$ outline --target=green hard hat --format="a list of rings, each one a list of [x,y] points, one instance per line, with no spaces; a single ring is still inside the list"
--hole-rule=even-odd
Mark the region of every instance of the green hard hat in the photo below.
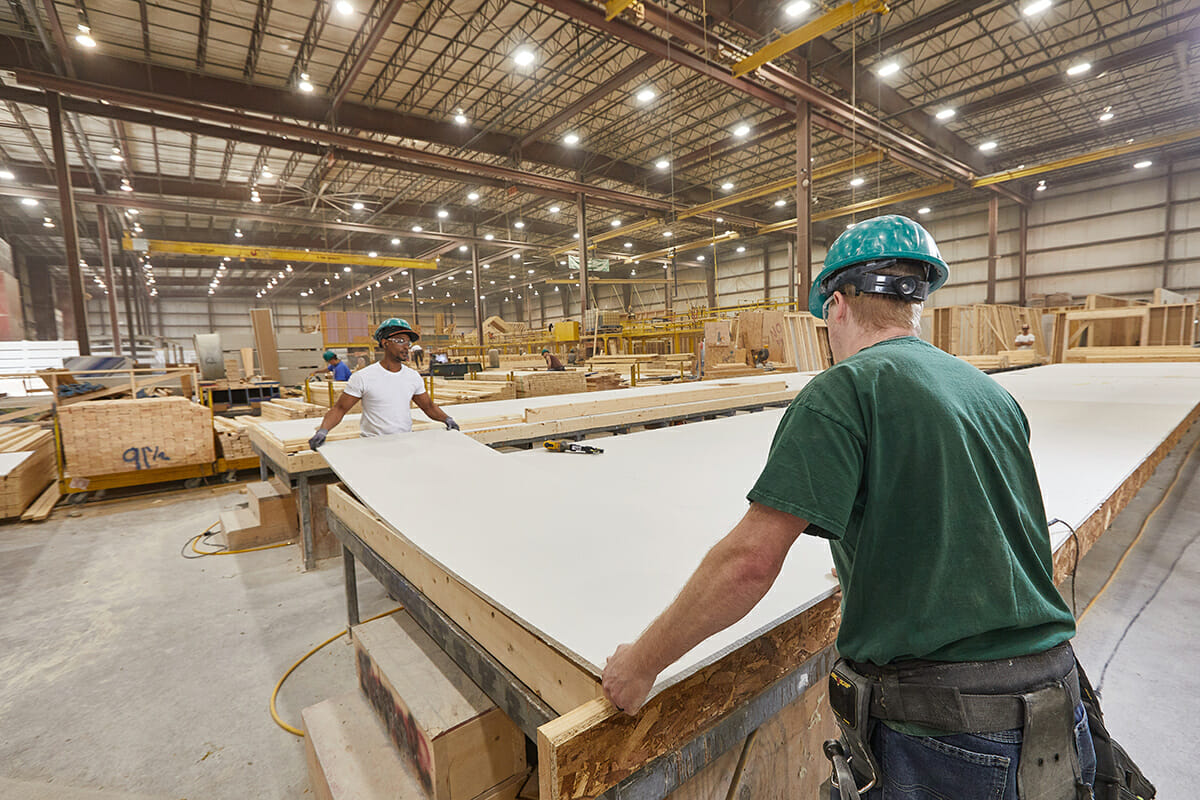
[[[900,215],[884,215],[857,223],[840,235],[830,247],[826,255],[824,267],[813,283],[809,298],[809,311],[818,318],[823,318],[823,307],[830,293],[822,288],[830,276],[856,264],[887,259],[899,259],[921,262],[930,267],[928,292],[932,293],[944,284],[948,276],[948,268],[932,236],[919,223]]]
[[[401,318],[389,318],[380,324],[374,332],[373,337],[376,341],[381,343],[384,339],[395,333],[400,332],[407,333],[411,341],[415,341],[419,339],[419,335],[414,331],[407,321]]]
[[[541,350],[541,354],[548,354],[550,351],[548,349],[544,348]]]
[[[323,359],[327,362],[338,358],[337,354],[331,350],[326,350],[323,355]]]

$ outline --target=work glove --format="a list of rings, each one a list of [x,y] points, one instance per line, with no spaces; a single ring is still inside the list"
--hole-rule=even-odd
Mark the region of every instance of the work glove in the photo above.
[[[459,424],[451,417],[447,416],[444,422],[445,426],[447,430],[461,430]]]
[[[318,429],[308,442],[310,449],[315,451],[326,441],[327,435],[327,431],[324,429]]]

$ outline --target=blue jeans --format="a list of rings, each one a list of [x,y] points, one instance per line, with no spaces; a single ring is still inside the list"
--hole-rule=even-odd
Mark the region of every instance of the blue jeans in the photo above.
[[[879,784],[863,796],[863,800],[1018,800],[1017,776],[1022,737],[1021,729],[985,734],[957,734],[939,737],[919,737],[904,735],[879,722],[871,738],[872,748],[882,773]],[[1075,741],[1084,782],[1091,786],[1095,778],[1096,760],[1092,739],[1084,711],[1081,704],[1075,710]],[[840,794],[836,788],[831,792],[831,800],[840,800]]]

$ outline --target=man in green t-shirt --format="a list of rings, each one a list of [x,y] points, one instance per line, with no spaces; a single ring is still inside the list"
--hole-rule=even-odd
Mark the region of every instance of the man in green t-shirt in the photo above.
[[[924,298],[943,284],[949,272],[930,234],[909,218],[891,215],[857,223],[832,244],[809,299],[810,312],[826,321],[835,365],[808,383],[782,417],[761,476],[747,496],[751,506],[737,526],[710,551],[676,599],[633,644],[619,646],[604,668],[604,692],[617,707],[631,714],[640,709],[659,672],[704,639],[745,616],[770,589],[794,540],[803,532],[829,539],[843,594],[838,663],[830,695],[857,783],[867,798],[1062,798],[1089,797],[1095,762],[1068,642],[1075,630],[1073,616],[1054,586],[1046,517],[1029,447],[1029,424],[1015,400],[989,376],[917,338]],[[1038,758],[1021,758],[1022,739],[1038,742]]]

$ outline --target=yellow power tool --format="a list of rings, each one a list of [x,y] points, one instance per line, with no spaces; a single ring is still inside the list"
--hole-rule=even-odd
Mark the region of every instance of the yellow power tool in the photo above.
[[[560,440],[545,440],[544,445],[545,449],[555,452],[568,452],[590,454],[600,454],[604,452],[602,448],[580,444],[575,442]]]

